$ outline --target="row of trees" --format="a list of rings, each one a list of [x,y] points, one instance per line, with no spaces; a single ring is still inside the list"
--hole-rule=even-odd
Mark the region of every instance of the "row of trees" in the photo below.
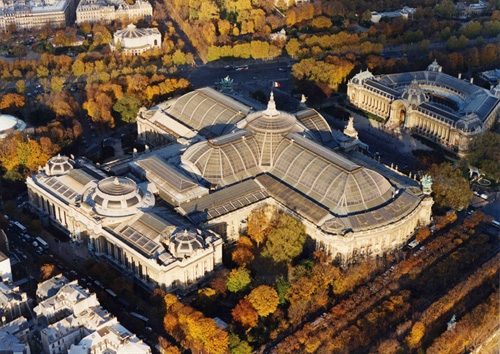
[[[413,349],[418,348],[421,344],[422,340],[427,332],[434,330],[437,320],[446,314],[449,314],[455,305],[481,285],[497,276],[499,268],[498,263],[500,258],[494,257],[479,268],[465,280],[457,285],[445,295],[436,301],[423,312],[418,320],[414,322],[410,333],[406,339],[408,346]]]
[[[496,333],[498,329],[499,299],[500,299],[498,290],[491,294],[489,298],[474,308],[471,312],[466,314],[456,325],[452,331],[446,331],[433,342],[431,346],[427,349],[427,353],[432,354],[451,354],[459,352],[464,348],[478,348],[481,344],[486,342],[490,337]]]
[[[392,268],[368,282],[369,276],[361,277],[353,284],[359,287],[346,288],[344,293],[337,293],[334,281],[333,292],[340,296],[344,294],[343,299],[324,314],[281,342],[274,353],[307,352],[342,352],[353,351],[372,345],[372,352],[387,353],[395,353],[403,347],[402,341],[413,325],[405,320],[420,302],[411,300],[410,292],[400,288],[419,289],[419,298],[425,296],[425,291],[435,271],[428,269],[430,265],[443,262],[440,268],[451,279],[455,281],[463,275],[463,270],[458,270],[454,265],[446,268],[445,264],[464,262],[469,270],[480,259],[488,254],[491,245],[488,238],[479,237],[478,240],[469,237],[474,234],[474,228],[486,217],[481,213],[476,213],[461,226],[435,238],[425,245],[425,255],[412,255]],[[383,337],[388,328],[395,328],[397,324],[396,329],[387,341],[383,341],[377,350],[378,340]],[[472,263],[466,261],[466,252],[459,251],[459,249],[475,252]],[[464,258],[449,253],[456,248]],[[432,295],[438,294],[443,290],[435,288]],[[446,286],[454,286],[451,280]],[[359,285],[364,280],[368,285]]]
[[[208,352],[216,354],[226,353],[228,348],[229,340],[228,333],[218,328],[215,320],[206,317],[200,312],[187,305],[182,304],[174,294],[167,294],[164,298],[166,313],[164,320],[164,327],[167,333],[176,339],[185,349],[189,349],[195,352]]]

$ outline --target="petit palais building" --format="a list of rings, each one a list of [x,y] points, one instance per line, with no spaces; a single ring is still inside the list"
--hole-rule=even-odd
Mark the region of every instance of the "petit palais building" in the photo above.
[[[430,223],[432,200],[428,192],[423,192],[420,183],[359,153],[356,149],[341,149],[358,141],[351,122],[345,134],[330,129],[326,121],[317,111],[303,107],[293,114],[277,110],[272,93],[267,108],[257,110],[234,98],[209,88],[202,88],[162,103],[148,110],[141,109],[137,117],[138,137],[146,146],[145,152],[97,166],[83,158],[53,157],[43,169],[27,179],[31,208],[37,212],[45,223],[50,223],[69,233],[74,241],[85,243],[95,256],[109,261],[151,288],[160,286],[168,291],[188,287],[206,276],[222,262],[222,243],[236,241],[245,228],[249,214],[255,209],[266,205],[275,207],[302,221],[308,234],[318,247],[345,263],[366,255],[379,255],[405,244],[416,227]]]
[[[443,146],[460,153],[466,151],[473,137],[492,127],[498,116],[500,91],[500,86],[487,90],[473,84],[472,80],[466,81],[443,73],[440,65],[435,61],[424,71],[375,76],[368,71],[361,72],[353,77],[348,84],[348,96],[351,104],[386,120],[386,125],[397,129],[401,126],[420,135],[430,138]]]

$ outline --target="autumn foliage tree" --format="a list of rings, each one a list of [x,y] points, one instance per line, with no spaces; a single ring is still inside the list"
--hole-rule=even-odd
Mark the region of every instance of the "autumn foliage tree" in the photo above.
[[[222,354],[227,352],[228,344],[228,333],[218,328],[214,320],[206,317],[200,312],[196,311],[191,307],[180,303],[175,295],[171,294],[167,294],[164,298],[166,310],[166,314],[164,318],[164,324],[165,330],[184,346],[185,349],[190,349],[197,352],[203,351],[218,354]]]
[[[263,251],[263,255],[272,259],[276,263],[288,263],[302,252],[304,243],[306,239],[305,228],[302,223],[285,213],[281,213],[279,217],[277,225],[273,228],[269,234],[265,247]]]
[[[278,306],[279,302],[279,297],[275,289],[266,285],[262,285],[252,290],[248,296],[248,300],[252,306],[257,312],[259,316],[264,317],[275,312]]]
[[[231,271],[226,281],[227,289],[231,292],[235,293],[243,290],[250,284],[251,280],[250,272],[247,268],[240,267]]]
[[[256,326],[258,322],[258,318],[259,314],[252,306],[249,300],[245,298],[245,299],[240,300],[236,307],[232,310],[232,314],[234,321],[240,323],[243,327],[248,329]]]
[[[0,105],[0,110],[8,112],[12,112],[18,109],[23,107],[25,105],[25,101],[24,96],[17,94],[10,93],[5,95],[1,98]]]
[[[245,236],[241,236],[238,241],[236,249],[232,255],[232,260],[236,263],[241,267],[246,267],[249,263],[253,261],[254,257],[252,250],[253,245],[251,240]]]
[[[40,276],[43,281],[49,279],[55,275],[57,271],[56,267],[52,264],[43,264],[40,269]]]

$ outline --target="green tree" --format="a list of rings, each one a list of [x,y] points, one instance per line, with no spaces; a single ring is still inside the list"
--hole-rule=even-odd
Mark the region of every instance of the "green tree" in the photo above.
[[[131,94],[126,93],[121,96],[113,106],[113,110],[121,114],[121,119],[127,123],[134,122],[136,118],[138,110],[142,105],[141,101]]]
[[[452,0],[442,0],[441,3],[435,6],[435,10],[437,14],[441,17],[448,19],[452,17],[455,12],[455,6]]]
[[[287,301],[286,296],[286,294],[288,290],[291,286],[291,282],[290,282],[283,277],[280,277],[276,282],[275,286],[279,297],[279,303],[284,305]]]
[[[229,335],[229,350],[231,354],[251,354],[253,351],[249,344],[245,341],[240,339],[237,334],[231,333]]]
[[[286,214],[281,214],[276,227],[269,233],[266,244],[263,251],[263,255],[272,259],[276,263],[289,263],[302,252],[304,243],[306,239],[305,227],[301,222]]]
[[[472,166],[477,167],[484,172],[490,177],[496,180],[500,180],[500,134],[493,132],[485,132],[475,137],[471,143],[467,159]]]
[[[429,172],[433,179],[433,184],[432,186],[434,198],[438,206],[451,208],[455,210],[468,207],[470,200],[474,194],[470,188],[468,180],[464,178],[460,170],[454,168],[450,163],[443,163],[439,165],[432,165]]]
[[[15,85],[16,91],[19,94],[24,94],[26,91],[26,85],[24,80],[18,80]]]
[[[227,288],[230,292],[234,292],[235,293],[240,291],[246,288],[250,284],[251,280],[250,272],[247,268],[240,267],[231,271],[228,277],[226,282]]]

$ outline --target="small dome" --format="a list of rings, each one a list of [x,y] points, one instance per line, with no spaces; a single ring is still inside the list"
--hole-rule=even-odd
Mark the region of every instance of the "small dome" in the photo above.
[[[97,185],[92,194],[92,199],[94,203],[96,210],[99,214],[111,216],[123,216],[132,214],[136,212],[137,207],[141,206],[144,202],[145,193],[137,185],[134,181],[126,177],[108,177],[108,178],[101,180]]]
[[[424,102],[428,101],[428,98],[424,91],[421,88],[415,78],[411,83],[409,87],[406,88],[401,96],[401,99],[405,100],[409,105],[413,106],[417,106]]]
[[[195,232],[191,231],[185,230],[183,231],[174,233],[171,237],[170,241],[173,247],[171,247],[171,251],[175,257],[181,257],[190,255],[194,252],[199,249],[203,249],[203,241],[202,237]]]
[[[271,94],[270,99],[266,110],[252,113],[247,116],[246,120],[247,124],[246,129],[262,133],[285,133],[293,129],[297,122],[296,117],[291,114],[277,110],[275,104],[273,91]]]
[[[482,123],[478,116],[476,114],[472,112],[468,112],[465,116],[456,122],[455,126],[459,129],[465,132],[472,132],[482,127]]]
[[[62,175],[68,172],[73,169],[73,162],[66,156],[62,156],[58,154],[50,159],[45,167],[45,171],[48,176],[53,176]]]
[[[122,29],[122,30],[116,32],[115,36],[117,37],[124,38],[139,38],[147,36],[150,34],[146,29],[139,29],[133,24],[129,24],[126,29]]]

